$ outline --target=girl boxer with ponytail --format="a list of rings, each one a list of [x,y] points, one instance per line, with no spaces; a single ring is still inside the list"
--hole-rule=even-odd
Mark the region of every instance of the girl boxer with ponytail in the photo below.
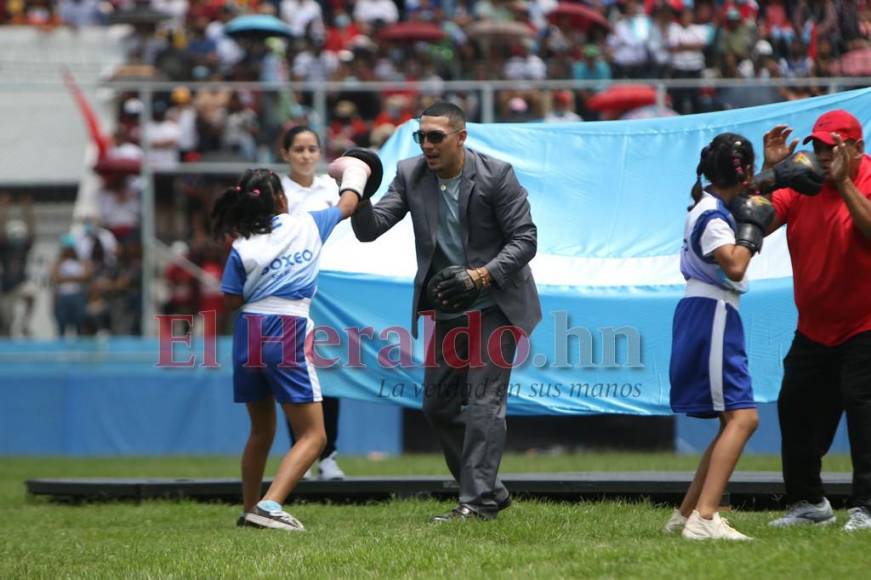
[[[382,166],[375,153],[354,148],[329,166],[329,175],[339,183],[339,203],[319,211],[288,211],[288,204],[279,177],[267,169],[247,170],[237,185],[226,190],[212,210],[215,235],[235,237],[224,270],[222,286],[228,311],[242,310],[235,322],[233,341],[233,376],[234,402],[245,403],[252,425],[242,458],[243,511],[236,525],[290,531],[304,531],[302,523],[281,508],[284,501],[321,453],[326,443],[321,392],[317,374],[305,348],[306,336],[313,326],[308,309],[316,291],[321,249],[336,225],[356,211],[359,201],[372,195],[381,182]],[[294,429],[294,444],[281,462],[266,495],[261,496],[263,474],[276,429],[276,401]]]
[[[747,291],[746,271],[751,259],[761,248],[763,233],[773,217],[773,208],[765,198],[745,195],[752,184],[755,157],[751,141],[737,133],[722,133],[702,150],[696,173],[697,180],[692,190],[693,203],[687,214],[680,266],[687,283],[685,295],[677,305],[674,317],[670,370],[671,406],[674,412],[702,418],[719,418],[720,430],[703,455],[690,488],[664,528],[669,534],[682,530],[683,538],[745,540],[751,539],[734,529],[718,512],[720,500],[745,444],[757,427],[758,419],[748,367],[743,328],[738,308],[741,294]],[[702,188],[703,176],[710,184]]]

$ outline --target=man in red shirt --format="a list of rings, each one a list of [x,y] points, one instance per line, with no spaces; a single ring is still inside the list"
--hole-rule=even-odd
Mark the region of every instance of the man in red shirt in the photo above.
[[[845,530],[871,529],[871,157],[865,154],[861,123],[847,111],[837,110],[820,115],[805,143],[811,142],[825,174],[825,183],[817,196],[806,196],[788,188],[774,191],[771,199],[777,213],[769,233],[786,223],[788,245],[793,268],[795,301],[798,312],[798,328],[789,352],[784,360],[784,374],[778,405],[782,442],[783,475],[790,508],[785,516],[770,523],[777,527],[801,524],[830,524],[836,519],[824,492],[820,476],[822,456],[829,450],[842,415],[846,410],[852,462],[854,467],[852,508]],[[770,167],[792,153],[798,142],[786,143],[791,130],[782,124],[765,134],[765,166]]]

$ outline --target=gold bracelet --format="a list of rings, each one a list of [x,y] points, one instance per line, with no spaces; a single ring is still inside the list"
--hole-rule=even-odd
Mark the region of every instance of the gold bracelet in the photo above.
[[[488,288],[491,284],[491,280],[488,272],[484,267],[480,267],[475,269],[476,272],[480,278],[482,284],[482,288]]]

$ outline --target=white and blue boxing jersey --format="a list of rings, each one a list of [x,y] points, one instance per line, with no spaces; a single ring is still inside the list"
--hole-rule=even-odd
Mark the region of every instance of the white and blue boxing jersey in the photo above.
[[[242,296],[245,304],[242,310],[267,314],[278,314],[269,298],[278,298],[286,300],[309,300],[316,294],[320,254],[324,242],[342,218],[341,212],[336,206],[325,210],[310,212],[294,211],[290,214],[281,214],[273,217],[271,233],[235,239],[224,270],[221,289],[224,293]]]
[[[727,244],[735,244],[736,222],[722,200],[704,191],[702,198],[687,215],[680,264],[681,272],[686,280],[694,279],[721,288],[744,294],[748,288],[746,277],[739,282],[730,280],[716,262],[713,255],[716,249]]]

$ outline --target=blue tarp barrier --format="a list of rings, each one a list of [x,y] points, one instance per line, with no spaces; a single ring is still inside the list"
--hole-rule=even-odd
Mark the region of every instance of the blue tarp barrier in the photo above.
[[[232,402],[231,339],[222,337],[216,344],[220,368],[156,368],[159,356],[158,340],[115,337],[106,341],[83,339],[72,341],[0,341],[0,454],[87,455],[235,454],[241,451],[250,428],[244,406]],[[397,453],[401,451],[401,410],[397,406],[347,399],[341,403],[338,448],[345,454],[363,454],[374,451]],[[183,360],[194,354],[201,365],[204,355],[201,341],[189,347],[176,345],[175,360]],[[287,429],[279,422],[273,453],[283,453],[289,448]],[[321,381],[325,394],[330,394],[333,387],[328,381]]]
[[[77,456],[195,454],[239,454],[247,434],[248,422],[243,406],[231,403],[230,369],[160,369],[153,366],[158,358],[157,341],[145,339],[115,338],[105,342],[83,339],[73,342],[0,342],[0,455],[64,455]],[[400,407],[383,403],[344,399],[341,408],[338,449],[345,455],[373,452],[398,453],[402,451],[402,420]],[[717,428],[717,422],[678,417],[675,429],[675,449],[680,452],[703,452]],[[775,404],[760,407],[760,428],[746,447],[749,453],[778,453],[780,444]],[[177,360],[194,354],[202,361],[202,343],[176,349]],[[845,452],[849,449],[843,424],[833,444],[832,452]],[[288,439],[283,425],[279,430],[272,453],[279,454],[287,449]],[[222,338],[218,344],[218,361],[228,360],[230,341]],[[325,391],[333,391],[333,383],[324,382]]]

